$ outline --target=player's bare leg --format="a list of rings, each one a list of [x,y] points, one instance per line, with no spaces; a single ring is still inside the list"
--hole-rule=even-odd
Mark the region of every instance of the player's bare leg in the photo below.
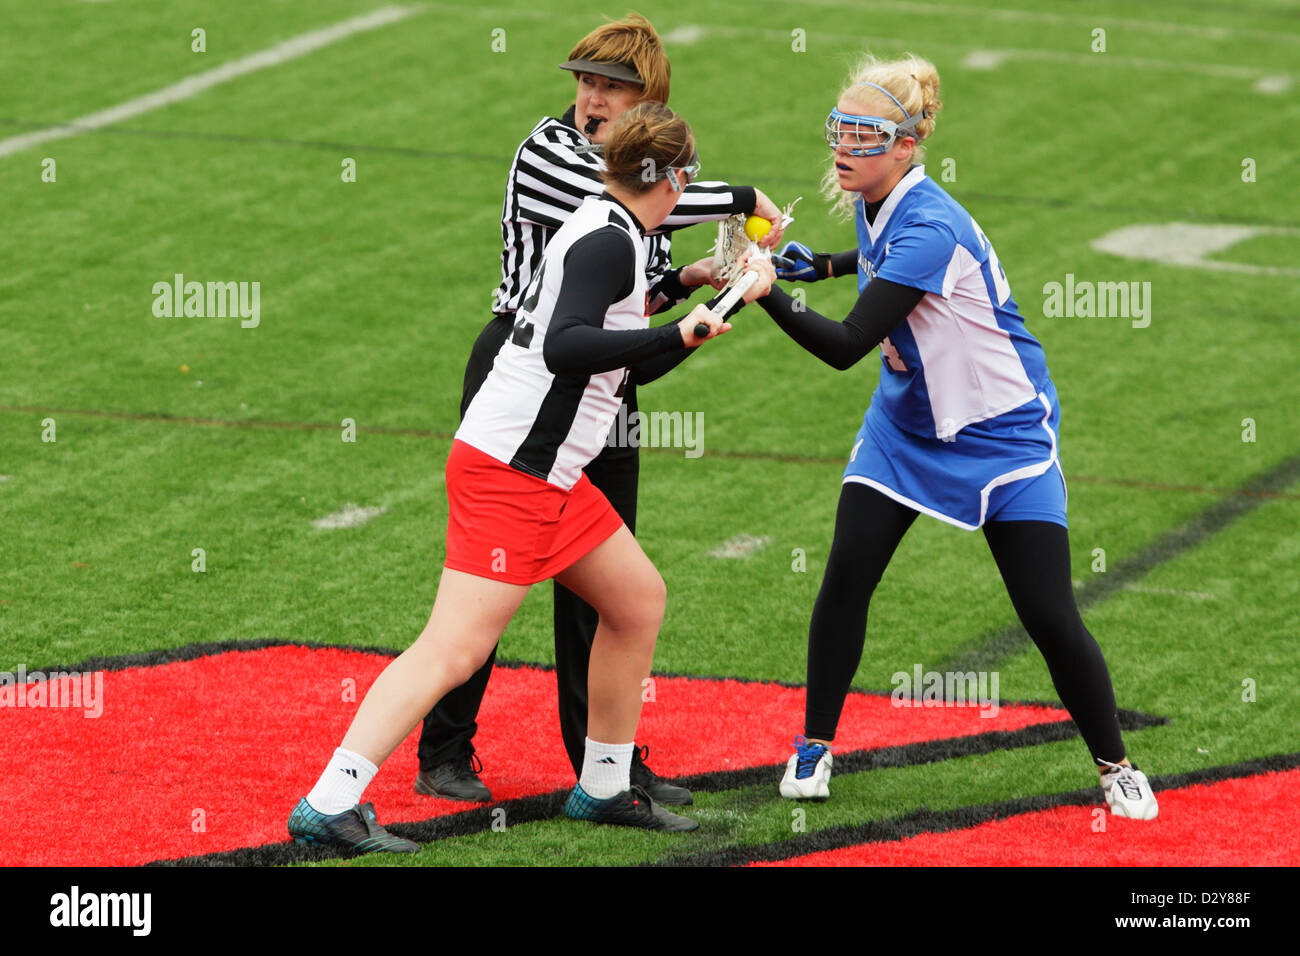
[[[528,591],[527,586],[513,585],[445,568],[428,624],[414,643],[386,667],[368,691],[348,731],[312,790],[299,802],[289,818],[288,831],[297,842],[337,845],[355,851],[416,852],[419,845],[390,834],[378,823],[372,805],[360,803],[362,795],[382,763],[443,695],[469,678],[485,660]]]
[[[595,608],[600,616],[589,664],[588,731],[581,777],[566,805],[566,814],[577,819],[666,831],[696,830],[698,824],[689,818],[671,813],[656,805],[643,790],[630,784],[630,768],[641,704],[643,681],[649,676],[655,642],[663,616],[666,594],[663,580],[625,525],[555,579]]]
[[[377,766],[381,764],[444,695],[467,680],[484,663],[529,590],[527,585],[514,585],[444,567],[430,619],[416,641],[386,667],[369,690],[340,746],[367,758]]]
[[[661,577],[626,526],[555,578],[562,585],[577,594],[599,612],[599,622],[590,657],[588,734],[591,739],[614,744],[632,744],[641,710],[642,683],[650,674],[655,642],[664,612],[666,591]]]

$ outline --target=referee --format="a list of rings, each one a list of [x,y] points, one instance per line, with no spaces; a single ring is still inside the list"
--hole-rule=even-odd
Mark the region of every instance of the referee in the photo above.
[[[654,27],[643,17],[634,14],[595,29],[576,45],[561,68],[576,74],[576,98],[561,118],[544,117],[518,148],[509,173],[502,213],[501,283],[495,293],[492,317],[475,341],[465,372],[460,410],[462,417],[512,330],[515,314],[541,262],[544,249],[555,232],[587,199],[603,193],[601,146],[620,115],[641,101],[668,102],[670,65]],[[710,281],[710,259],[679,269],[672,269],[669,232],[690,225],[719,220],[739,211],[774,220],[764,245],[773,245],[781,238],[780,211],[760,190],[718,182],[697,182],[686,186],[675,209],[658,229],[645,237],[648,315],[672,308]],[[475,754],[476,719],[495,659],[496,649],[472,678],[443,698],[424,721],[418,749],[420,771],[414,788],[421,794],[466,801],[491,801],[490,791],[477,776],[482,767]],[[595,610],[567,589],[555,583],[553,612],[560,725],[565,747],[576,775],[581,774],[587,725],[588,662],[598,620]],[[604,494],[631,531],[635,532],[639,461],[638,448],[610,445],[584,469],[591,483]],[[638,747],[633,754],[632,783],[645,789],[654,801],[671,806],[692,803],[690,791],[659,779],[644,763],[648,748]],[[637,411],[635,382],[628,382],[623,397],[627,416]]]

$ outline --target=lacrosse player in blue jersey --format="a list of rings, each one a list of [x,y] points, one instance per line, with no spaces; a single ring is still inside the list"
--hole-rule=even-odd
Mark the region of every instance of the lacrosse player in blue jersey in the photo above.
[[[1104,796],[1114,816],[1154,820],[1158,807],[1148,779],[1126,759],[1110,678],[1102,653],[1080,618],[1071,585],[1065,486],[1058,455],[1059,406],[1041,346],[1025,327],[994,248],[973,218],[924,172],[921,143],[932,134],[940,105],[938,71],[925,60],[912,57],[890,62],[864,60],[826,120],[826,138],[834,153],[826,193],[856,222],[858,249],[829,256],[789,242],[774,261],[779,278],[809,281],[855,273],[860,297],[842,324],[804,308],[778,287],[758,300],[783,330],[803,348],[837,369],[847,369],[879,345],[881,378],[851,449],[842,484],[832,548],[810,624],[806,723],[779,789],[789,799],[828,798],[832,743],[845,698],[862,656],[869,600],[899,542],[919,513],[968,530],[982,528],[1017,614],[1047,663],[1055,687],[1099,768]]]

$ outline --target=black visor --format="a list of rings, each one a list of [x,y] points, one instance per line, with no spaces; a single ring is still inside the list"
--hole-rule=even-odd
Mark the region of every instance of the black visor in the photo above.
[[[616,80],[644,86],[644,82],[634,69],[622,63],[593,61],[584,59],[575,59],[559,65],[560,69],[567,70],[577,73],[588,73]]]

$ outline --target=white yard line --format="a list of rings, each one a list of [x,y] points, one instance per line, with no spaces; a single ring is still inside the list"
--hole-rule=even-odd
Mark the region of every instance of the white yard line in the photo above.
[[[1292,78],[1288,75],[1281,74],[1263,76],[1256,82],[1253,88],[1255,92],[1269,94],[1277,94],[1285,92],[1292,86]]]
[[[287,62],[358,33],[376,29],[405,19],[426,9],[420,5],[407,6],[386,6],[357,17],[296,36],[263,50],[199,73],[161,89],[55,127],[0,140],[0,157],[8,156],[36,145],[105,127],[190,98],[211,88],[251,73]]]
[[[746,534],[741,534],[733,537],[709,552],[707,556],[723,559],[735,559],[745,557],[751,553],[765,548],[773,540],[768,536],[754,536]]]
[[[1290,75],[1259,67],[1191,61],[1179,61],[1145,57],[1126,56],[1113,53],[1074,52],[1039,48],[999,48],[979,51],[986,56],[995,55],[1003,59],[1033,60],[1045,62],[1064,62],[1089,67],[1119,66],[1160,71],[1191,73],[1215,77],[1261,81],[1267,77],[1270,86],[1285,87],[1290,81]],[[1271,89],[1259,92],[1275,92]]]
[[[1053,12],[964,6],[908,0],[798,0],[791,6],[843,8],[859,14],[886,11],[913,15],[928,15],[944,19],[962,17],[1008,22],[1041,23],[1076,26],[1087,31],[1094,27],[1123,28],[1141,32],[1182,34],[1216,40],[1239,37],[1286,44],[1300,44],[1300,33],[1294,33],[1216,25],[1186,24],[1080,13],[1061,14]],[[433,10],[455,14],[554,20],[561,17],[576,21],[586,20],[588,15],[576,10],[557,14],[554,10],[499,7],[482,4],[464,4],[431,2],[426,5]],[[858,31],[855,26],[835,34],[810,32],[806,34],[858,45],[869,39],[895,39],[869,36]],[[916,35],[899,39],[910,48],[917,44]],[[768,31],[789,38],[789,29]],[[797,14],[792,19],[792,28],[802,25]],[[682,24],[667,29],[682,29]]]
[[[1083,66],[1112,66],[1203,75],[1255,81],[1254,92],[1272,94],[1288,90],[1297,77],[1274,68],[1195,61],[1183,61],[1123,55],[1115,52],[1088,53],[1088,32],[1084,32],[1078,51],[1034,47],[986,48],[947,41],[927,42],[919,52],[934,50],[964,51],[972,61],[968,68],[987,70],[1013,59],[1071,63]],[[846,8],[861,12],[876,8],[902,12],[981,17],[992,19],[1074,23],[1084,26],[1120,26],[1156,32],[1191,33],[1214,39],[1235,36],[1300,44],[1300,35],[1225,27],[1208,27],[1108,17],[1069,16],[1031,11],[983,9],[938,4],[903,2],[889,3],[859,0],[802,0],[807,5]],[[792,30],[752,26],[678,23],[666,33],[682,45],[695,44],[707,38],[754,38],[791,43]],[[804,39],[840,47],[860,48],[873,44],[895,44],[910,50],[918,46],[916,36],[894,36],[847,31],[838,33],[805,30]],[[557,14],[545,11],[431,2],[425,5],[431,10],[478,16],[582,20],[581,14]]]
[[[1273,94],[1284,92],[1293,84],[1295,76],[1269,68],[1195,61],[1182,61],[1104,53],[1079,52],[1042,48],[983,48],[943,41],[927,43],[925,49],[967,51],[961,65],[969,69],[990,70],[1012,60],[1064,63],[1086,68],[1124,68],[1193,74],[1237,80],[1254,81],[1253,90],[1258,93]],[[691,31],[696,40],[708,37],[733,38],[754,37],[789,42],[790,32],[770,28],[722,25],[694,25]],[[902,45],[909,48],[915,45],[915,39],[878,35],[854,35],[850,40],[844,35],[807,31],[804,39],[834,45],[874,43]]]
[[[1097,251],[1130,259],[1225,272],[1280,276],[1300,276],[1300,268],[1259,265],[1228,260],[1211,259],[1206,257],[1222,252],[1243,241],[1261,236],[1298,236],[1300,230],[1278,227],[1204,224],[1172,222],[1160,224],[1144,224],[1118,228],[1090,242],[1090,246]]]
[[[918,2],[914,0],[818,0],[801,0],[805,5],[850,8],[857,12],[887,11],[917,15],[941,16],[945,18],[965,17],[1006,22],[1039,23],[1093,27],[1120,28],[1157,33],[1178,33],[1215,40],[1239,37],[1286,43],[1300,42],[1300,35],[1261,30],[1214,25],[1185,24],[1080,13],[1062,13],[999,8],[988,6],[979,8],[941,3]]]
[[[331,530],[358,527],[387,512],[387,507],[368,508],[359,506],[349,501],[338,511],[312,521],[312,525],[318,529]]]
[[[992,50],[972,50],[962,61],[961,66],[967,69],[980,70],[989,70],[999,68],[1006,56],[1000,52]]]
[[[1149,594],[1184,597],[1188,597],[1198,600],[1214,600],[1218,597],[1211,593],[1174,589],[1149,587],[1132,584],[1125,584],[1124,589],[1131,592]]]
[[[705,36],[705,28],[688,24],[679,26],[662,35],[662,42],[669,46],[678,46],[693,45]]]
[[[1186,597],[1201,601],[1210,600],[1217,600],[1218,596],[1212,593],[1175,589],[1151,587],[1129,583],[1121,586],[1123,590],[1134,593],[1181,597]],[[1087,582],[1075,578],[1072,582],[1075,589],[1084,587]]]

